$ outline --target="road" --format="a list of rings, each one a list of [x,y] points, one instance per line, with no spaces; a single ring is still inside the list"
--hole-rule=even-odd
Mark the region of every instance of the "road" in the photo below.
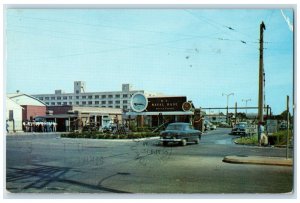
[[[101,140],[61,138],[56,135],[34,135],[8,136],[6,140],[7,144],[6,153],[6,187],[9,192],[18,193],[145,193],[169,193],[208,194],[227,193],[233,194],[240,193],[287,193],[293,190],[293,167],[279,166],[233,164],[222,162],[224,156],[232,155],[245,156],[285,156],[285,149],[277,148],[235,145],[232,141],[234,137],[228,134],[231,129],[218,129],[204,134],[199,145],[189,144],[185,147],[173,145],[165,147],[159,144],[158,138],[139,140]],[[292,150],[289,155],[292,156]]]

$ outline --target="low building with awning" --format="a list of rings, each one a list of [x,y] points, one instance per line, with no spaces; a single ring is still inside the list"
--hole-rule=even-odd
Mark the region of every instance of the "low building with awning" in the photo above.
[[[122,109],[110,108],[94,107],[72,106],[66,105],[68,106],[47,106],[47,115],[34,118],[37,120],[42,119],[49,121],[57,122],[57,131],[63,132],[68,131],[73,131],[80,130],[84,126],[88,125],[92,125],[99,128],[110,125],[112,123],[121,123],[122,119]]]

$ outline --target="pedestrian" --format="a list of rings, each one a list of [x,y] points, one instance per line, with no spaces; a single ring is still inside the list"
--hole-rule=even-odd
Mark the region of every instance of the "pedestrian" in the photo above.
[[[262,134],[264,134],[264,123],[263,122],[259,122],[258,127],[258,137],[259,145],[261,145],[262,141]],[[264,138],[265,140],[265,137]]]
[[[6,130],[8,134],[9,132],[9,124],[7,119],[6,121]]]

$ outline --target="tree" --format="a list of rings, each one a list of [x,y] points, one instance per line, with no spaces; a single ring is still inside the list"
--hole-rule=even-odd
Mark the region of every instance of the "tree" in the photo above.
[[[282,120],[286,120],[287,118],[287,110],[283,111],[280,115],[280,119]],[[289,114],[290,122],[292,122],[293,118],[291,115],[290,111]]]

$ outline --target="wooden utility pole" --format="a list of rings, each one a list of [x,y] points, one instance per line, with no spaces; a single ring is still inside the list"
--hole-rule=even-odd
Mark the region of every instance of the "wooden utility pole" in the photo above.
[[[288,150],[289,136],[289,132],[290,124],[289,119],[290,121],[289,114],[289,96],[287,96],[287,119],[286,117],[287,121],[287,128],[286,143],[286,159],[288,159]]]
[[[264,23],[263,21],[260,25],[260,38],[259,59],[259,87],[258,104],[258,119],[259,123],[263,122],[263,103],[264,103],[263,99],[264,99],[263,95],[264,89],[263,90],[264,85],[263,84],[264,80],[264,76],[263,59],[263,33],[266,28]]]

